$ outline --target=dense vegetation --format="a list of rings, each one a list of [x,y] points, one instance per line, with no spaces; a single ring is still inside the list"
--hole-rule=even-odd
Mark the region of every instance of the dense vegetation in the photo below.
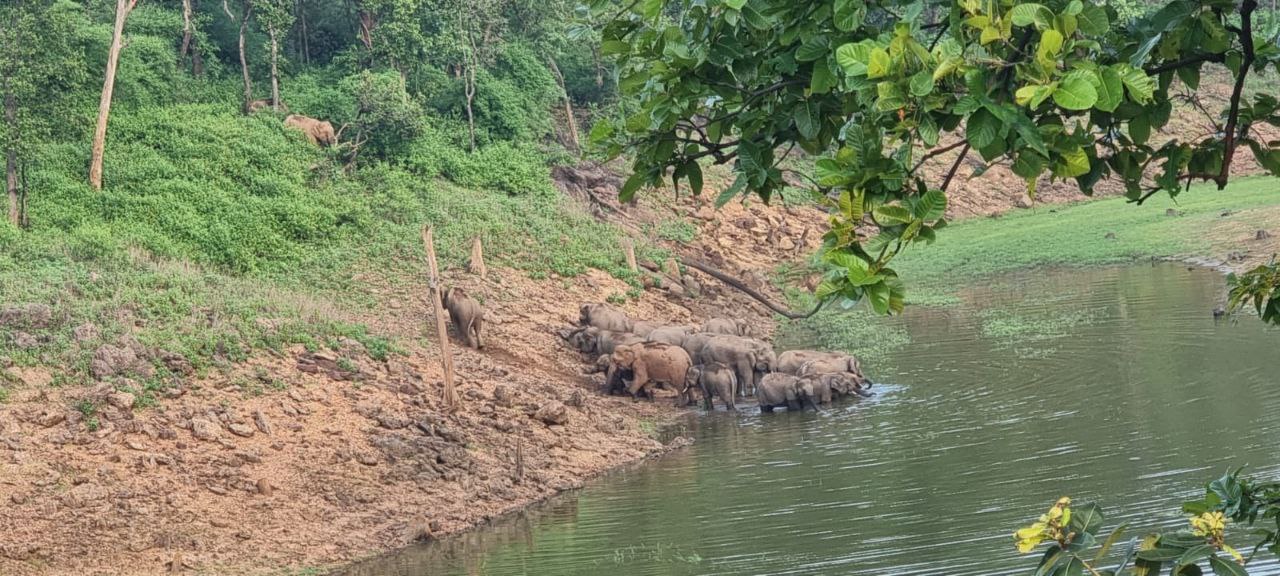
[[[148,346],[163,346],[202,367],[245,358],[255,348],[299,343],[321,347],[341,336],[356,337],[384,355],[389,345],[353,322],[382,289],[399,290],[421,282],[419,226],[431,222],[444,263],[460,264],[473,237],[484,239],[488,257],[536,275],[573,275],[592,267],[627,275],[611,229],[568,207],[550,184],[548,165],[571,159],[578,149],[564,115],[587,120],[612,101],[613,88],[591,43],[572,40],[569,2],[321,2],[149,0],[135,4],[101,0],[21,0],[0,5],[0,87],[7,112],[0,126],[0,144],[6,156],[8,216],[0,225],[0,291],[7,303],[45,303],[54,309],[54,324],[33,343],[0,337],[0,356],[20,365],[65,366],[58,382],[83,381],[94,345],[131,333]],[[120,4],[127,9],[105,145],[102,190],[93,190],[88,171],[95,117]],[[330,121],[340,133],[336,146],[319,148],[282,123],[287,112]],[[95,341],[76,342],[73,329],[89,322],[98,328]],[[272,84],[278,85],[280,112],[272,109]]]

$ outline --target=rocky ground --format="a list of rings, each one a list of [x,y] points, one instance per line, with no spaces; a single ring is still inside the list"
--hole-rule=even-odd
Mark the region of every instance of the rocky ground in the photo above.
[[[92,372],[104,382],[82,386],[51,386],[49,370],[11,367],[4,376],[21,381],[0,409],[0,574],[276,573],[283,568],[334,566],[423,539],[443,536],[571,488],[600,473],[679,447],[683,441],[658,442],[658,430],[684,413],[664,403],[639,402],[598,394],[601,375],[583,375],[587,360],[564,346],[556,332],[576,321],[579,304],[625,294],[632,286],[602,273],[534,280],[514,270],[491,269],[486,280],[460,270],[446,271],[448,283],[465,287],[488,308],[487,349],[476,351],[451,346],[464,407],[453,413],[442,410],[442,374],[424,287],[374,289],[387,306],[363,320],[376,332],[393,336],[403,350],[383,362],[372,359],[359,342],[344,339],[335,350],[311,352],[299,347],[239,364],[232,372],[199,376],[163,350],[149,350],[127,339],[97,348]],[[643,206],[615,207],[611,216],[635,230],[677,216],[695,224],[698,236],[682,253],[695,254],[781,302],[768,280],[777,265],[816,249],[822,217],[816,209],[730,205],[718,213],[700,203],[657,198]],[[637,318],[680,324],[696,323],[727,310],[750,319],[763,337],[772,330],[766,308],[698,272],[645,282],[650,288],[620,306]],[[150,407],[106,381],[138,374],[158,362],[185,376]],[[38,335],[45,309],[10,304],[0,316],[0,323]]]

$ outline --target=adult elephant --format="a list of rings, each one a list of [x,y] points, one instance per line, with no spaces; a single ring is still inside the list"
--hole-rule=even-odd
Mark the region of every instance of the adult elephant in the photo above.
[[[561,335],[571,347],[588,354],[605,355],[612,354],[618,345],[639,343],[645,340],[634,334],[601,329],[593,326],[588,326],[569,331]]]
[[[660,342],[683,347],[684,342],[693,332],[693,328],[689,326],[663,326],[651,330],[645,337],[647,341],[654,342]]]
[[[847,353],[804,350],[789,350],[778,355],[776,367],[777,371],[795,375],[816,374],[847,372],[855,374],[862,380],[864,385],[869,387],[872,383],[863,373],[860,361],[857,357]]]
[[[634,323],[624,312],[606,303],[588,303],[581,306],[580,310],[579,325],[594,327],[615,332],[633,332]]]
[[[686,385],[687,375],[693,364],[687,353],[680,347],[658,342],[646,342],[618,346],[612,354],[612,363],[614,371],[629,371],[633,376],[633,380],[626,390],[636,399],[641,391],[647,392],[652,384],[665,384],[678,392],[676,402],[678,406],[688,405],[690,397]]]
[[[798,411],[808,407],[818,410],[818,400],[815,396],[813,381],[782,373],[770,373],[763,377],[756,391],[756,396],[761,412],[772,412],[775,408],[784,407],[792,411]]]
[[[701,331],[705,333],[721,334],[746,337],[749,336],[749,326],[746,321],[741,319],[719,318],[712,318],[704,323]]]
[[[753,394],[761,377],[773,371],[777,359],[769,345],[761,341],[729,335],[709,335],[703,340],[695,358],[699,364],[721,363],[727,365],[734,371],[739,383],[739,394]]]

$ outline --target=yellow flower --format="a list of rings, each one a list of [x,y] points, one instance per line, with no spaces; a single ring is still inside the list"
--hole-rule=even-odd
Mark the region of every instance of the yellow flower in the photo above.
[[[1207,539],[1217,541],[1221,541],[1225,530],[1226,520],[1224,514],[1220,511],[1207,512],[1189,519],[1194,534]]]
[[[1069,497],[1062,497],[1046,513],[1041,515],[1037,521],[1030,525],[1015,532],[1014,537],[1020,553],[1028,553],[1041,543],[1047,540],[1062,541],[1064,536],[1063,527],[1070,522],[1070,510],[1069,506],[1071,501]]]

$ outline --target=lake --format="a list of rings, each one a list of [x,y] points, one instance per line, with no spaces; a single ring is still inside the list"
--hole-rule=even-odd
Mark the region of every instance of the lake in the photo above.
[[[1041,515],[1059,496],[1101,503],[1108,516],[1103,530],[1131,521],[1131,535],[1150,528],[1186,526],[1178,505],[1231,466],[1247,464],[1253,473],[1280,473],[1280,332],[1266,328],[1253,316],[1216,323],[1210,311],[1224,299],[1225,283],[1218,273],[1171,264],[1115,268],[1039,270],[1005,276],[959,294],[961,304],[944,308],[913,307],[894,321],[909,334],[911,342],[881,357],[868,372],[877,382],[875,398],[844,402],[820,413],[718,413],[690,418],[685,433],[698,439],[692,447],[606,477],[578,491],[481,530],[360,564],[341,573],[352,576],[431,575],[750,575],[754,574],[953,575],[1031,574],[1038,555],[1018,556],[1010,533]],[[1280,567],[1250,564],[1251,574],[1280,574]]]

